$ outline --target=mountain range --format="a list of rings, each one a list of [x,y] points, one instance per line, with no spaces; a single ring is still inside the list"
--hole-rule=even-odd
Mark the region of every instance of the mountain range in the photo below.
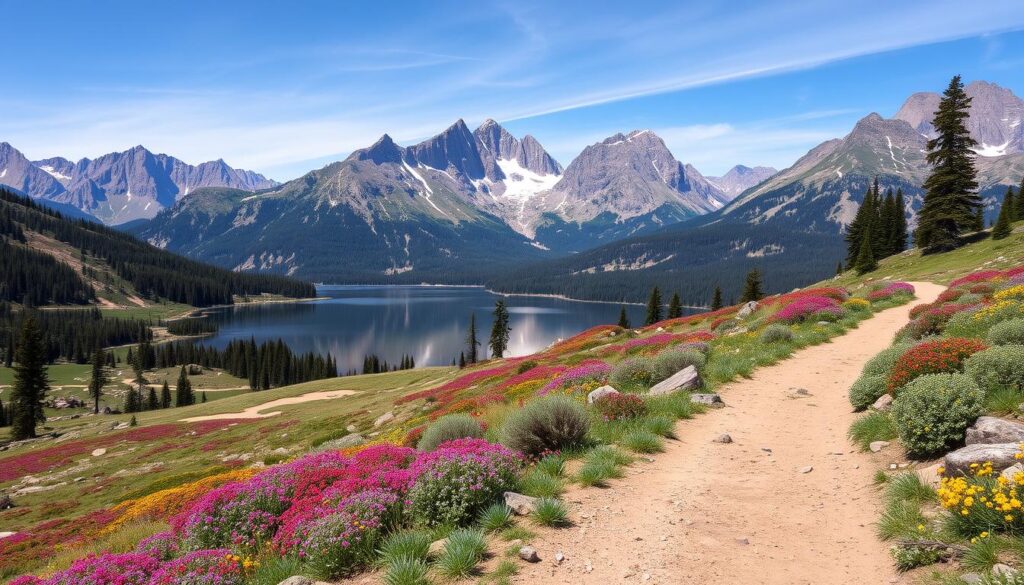
[[[205,162],[194,166],[166,154],[154,154],[140,145],[122,152],[107,154],[95,159],[83,158],[75,163],[60,156],[32,162],[11,145],[3,141],[0,145],[0,183],[65,212],[71,208],[108,224],[116,225],[134,220],[153,218],[160,210],[173,206],[175,202],[197,189],[205,187],[228,187],[252,190],[270,188],[278,184],[253,171],[233,169],[222,160]]]
[[[922,184],[930,170],[926,157],[928,138],[934,134],[928,121],[940,98],[937,94],[918,93],[911,96],[892,119],[873,113],[859,120],[845,137],[820,143],[792,165],[743,192],[720,210],[666,228],[655,234],[629,238],[569,257],[553,260],[493,278],[488,284],[503,290],[571,294],[591,298],[639,300],[647,288],[656,284],[685,290],[694,302],[707,301],[715,285],[737,292],[746,271],[759,266],[769,275],[767,285],[774,290],[785,290],[830,276],[845,253],[843,233],[857,211],[869,186],[877,176],[881,189],[903,189],[907,216],[912,226],[923,199]],[[1024,150],[1020,146],[1020,124],[1024,102],[1010,91],[988,82],[971,82],[965,90],[973,99],[967,126],[978,143],[975,165],[988,221],[993,220],[1006,187],[1020,184],[1024,173]]]

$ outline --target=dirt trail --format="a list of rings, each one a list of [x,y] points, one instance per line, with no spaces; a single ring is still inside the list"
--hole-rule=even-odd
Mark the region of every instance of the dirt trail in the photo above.
[[[898,329],[907,322],[910,305],[882,312],[833,342],[804,349],[783,363],[757,370],[753,378],[719,388],[727,407],[678,424],[679,441],[669,441],[666,451],[651,462],[634,464],[626,476],[607,489],[574,489],[567,494],[575,527],[554,531],[544,530],[534,544],[544,561],[523,568],[514,583],[786,584],[837,584],[901,582],[886,548],[873,534],[881,500],[872,484],[874,468],[869,457],[853,450],[845,435],[853,418],[846,392],[868,359],[887,346]],[[914,283],[920,303],[933,301],[944,288],[930,283]],[[722,445],[711,441],[721,433],[729,433],[735,443]],[[567,557],[557,568],[552,561],[559,550]],[[806,465],[814,468],[809,474],[800,472]],[[796,389],[806,389],[811,395],[796,394]]]

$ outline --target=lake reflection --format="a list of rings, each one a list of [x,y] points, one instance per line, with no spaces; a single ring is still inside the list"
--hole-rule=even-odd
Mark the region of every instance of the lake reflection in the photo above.
[[[314,351],[333,355],[341,371],[361,369],[364,355],[375,354],[395,364],[403,354],[412,354],[418,366],[451,364],[463,350],[470,314],[476,315],[478,337],[483,345],[489,337],[494,303],[500,297],[477,287],[383,286],[320,286],[317,292],[327,300],[307,303],[270,304],[213,309],[206,313],[220,325],[219,333],[206,341],[211,345],[223,348],[230,340],[254,338],[259,342],[281,338],[294,350],[300,352]],[[511,317],[510,356],[527,355],[595,325],[614,323],[618,320],[619,304],[589,303],[541,297],[505,297]],[[626,306],[629,317],[634,326],[643,322],[644,307]]]

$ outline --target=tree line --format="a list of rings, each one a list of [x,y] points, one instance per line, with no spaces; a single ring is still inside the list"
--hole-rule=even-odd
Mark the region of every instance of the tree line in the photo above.
[[[901,188],[894,193],[891,188],[882,196],[877,177],[868,189],[854,219],[848,227],[846,236],[847,250],[845,270],[855,269],[861,274],[875,270],[878,260],[900,253],[906,249],[908,242],[908,225],[905,209],[905,199]],[[836,272],[844,270],[841,264]]]
[[[398,364],[390,364],[385,360],[374,354],[364,355],[362,370],[362,374],[374,374],[411,369],[415,369],[415,359],[410,355],[403,355]]]
[[[0,189],[0,236],[8,247],[17,247],[9,242],[24,240],[24,230],[46,234],[79,250],[83,255],[101,260],[145,298],[161,298],[198,307],[232,303],[234,295],[242,296],[269,293],[298,298],[315,296],[315,287],[309,283],[278,275],[240,273],[194,261],[141,242],[132,236],[86,220],[72,220],[5,189]],[[65,274],[37,258],[19,273],[13,264],[0,262],[0,270],[7,269],[17,282],[24,282],[32,297],[51,302],[53,282],[29,277],[27,275],[47,271],[70,278]],[[78,296],[85,294],[88,286],[79,278]],[[22,301],[9,293],[10,300]],[[34,286],[47,291],[32,291]]]
[[[80,364],[86,364],[96,348],[130,344],[150,341],[153,337],[148,323],[141,320],[104,317],[99,309],[36,310],[19,308],[7,302],[0,302],[0,349],[4,358],[4,365],[10,367],[15,358],[18,334],[27,318],[33,318],[39,329],[43,347],[43,358],[48,364],[60,359]]]

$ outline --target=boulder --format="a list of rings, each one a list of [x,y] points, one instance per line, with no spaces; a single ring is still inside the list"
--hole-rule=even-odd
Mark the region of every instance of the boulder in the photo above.
[[[6,494],[0,494],[0,510],[4,510],[16,507],[10,496]]]
[[[587,397],[587,403],[591,404],[604,397],[611,395],[620,394],[616,389],[609,385],[604,385],[590,392]]]
[[[886,411],[890,408],[893,401],[893,397],[889,394],[884,394],[880,397],[873,403],[872,408],[878,411]]]
[[[1008,480],[1012,482],[1016,474],[1024,472],[1024,464],[1020,463],[1016,463],[1008,467],[1001,472],[1000,475]]]
[[[521,516],[525,516],[530,514],[536,510],[537,502],[537,498],[532,497],[510,491],[506,491],[503,496],[505,504],[517,515]]]
[[[869,448],[871,452],[875,452],[876,453],[889,446],[890,443],[887,441],[874,441],[869,444]]]
[[[533,547],[528,546],[524,546],[519,549],[519,558],[527,562],[534,563],[538,562],[541,560],[537,552]]]
[[[1002,563],[998,563],[992,566],[991,573],[994,577],[1001,577],[1008,580],[1013,578],[1018,572],[1017,570],[1010,566]]]
[[[968,428],[966,432],[966,445],[982,444],[1019,443],[1024,441],[1024,424],[989,416],[983,416],[978,418],[974,425]]]
[[[199,364],[187,364],[186,368],[188,375],[201,375],[204,371],[202,366]]]
[[[915,469],[914,472],[922,482],[934,488],[938,488],[941,481],[941,475],[938,471],[943,468],[943,464],[940,462],[927,467]]]
[[[4,531],[0,532],[0,539],[2,539],[10,537],[15,535],[18,533],[11,531]]]
[[[715,408],[723,408],[725,405],[720,396],[716,393],[694,393],[690,395],[691,402]]]
[[[653,386],[649,391],[649,395],[654,396],[670,394],[678,391],[694,389],[700,387],[701,381],[698,373],[695,367],[691,365]]]
[[[952,476],[969,474],[971,464],[975,463],[979,465],[991,461],[994,471],[1000,472],[1016,463],[1015,455],[1019,452],[1017,443],[1005,443],[1001,444],[979,444],[969,445],[947,454],[944,459],[945,475]]]
[[[757,301],[750,301],[746,303],[738,310],[737,315],[740,318],[745,318],[749,316],[757,309],[759,305]]]
[[[428,549],[428,556],[432,558],[436,558],[442,555],[444,551],[447,544],[447,537],[442,539],[436,540],[431,543]]]
[[[352,433],[341,438],[325,442],[316,449],[319,451],[339,450],[357,446],[365,442],[365,440],[363,436],[357,433]]]
[[[107,449],[103,448],[97,448],[90,453],[94,457],[99,457],[104,455],[107,453]]]
[[[315,581],[307,577],[303,576],[292,576],[279,583],[278,585],[314,585]]]
[[[395,415],[391,412],[387,412],[382,415],[375,420],[373,424],[374,428],[377,428],[395,419]]]

